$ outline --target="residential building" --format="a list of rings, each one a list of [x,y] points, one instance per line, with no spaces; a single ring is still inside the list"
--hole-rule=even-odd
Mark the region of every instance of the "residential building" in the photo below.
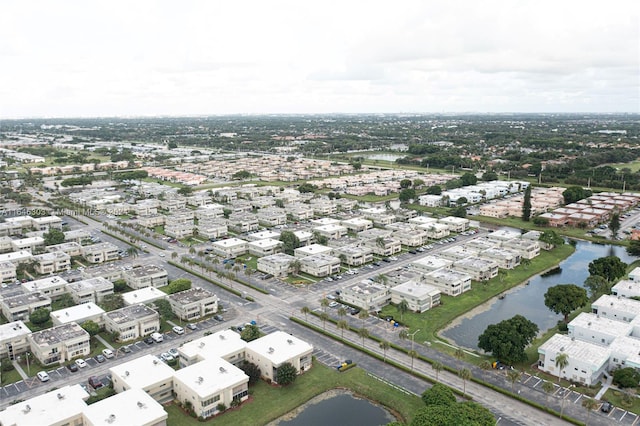
[[[230,363],[239,366],[244,362],[246,355],[245,353],[247,342],[241,339],[240,334],[230,329],[224,329],[215,333],[185,343],[178,348],[179,356],[179,363],[181,367],[185,367],[207,359],[221,358]]]
[[[247,246],[249,254],[260,257],[272,255],[281,252],[283,248],[283,244],[281,241],[269,238],[248,242]]]
[[[437,256],[432,255],[428,255],[410,263],[413,269],[422,273],[429,273],[440,269],[449,268],[453,263],[453,261]]]
[[[10,405],[0,413],[0,424],[4,426],[62,425],[77,426],[87,425],[83,416],[84,411],[87,407],[86,401],[90,395],[79,384],[63,386],[40,395]]]
[[[62,271],[68,271],[71,267],[71,257],[67,254],[61,251],[56,252],[51,252],[32,256],[35,262],[34,268],[36,272],[41,275],[51,274]]]
[[[602,317],[617,320],[617,321],[630,322],[640,314],[640,303],[638,301],[617,296],[603,295],[592,303],[592,312]]]
[[[400,304],[403,300],[406,301],[409,309],[414,312],[421,313],[426,311],[440,304],[440,297],[441,291],[434,286],[428,284],[424,284],[418,281],[410,280],[402,284],[390,288],[391,302],[395,304]]]
[[[480,252],[477,257],[488,259],[494,261],[498,264],[500,268],[505,269],[513,269],[520,265],[521,259],[520,254],[510,250],[497,248],[492,248]]]
[[[8,261],[0,262],[0,282],[4,283],[11,282],[15,281],[17,277],[16,272],[16,265],[13,263]]]
[[[602,346],[609,346],[613,340],[620,336],[630,335],[634,329],[632,324],[604,317],[591,313],[582,312],[568,324],[568,336],[572,338]]]
[[[201,219],[196,227],[199,236],[210,239],[215,238],[215,239],[223,237],[228,235],[228,228],[226,219],[218,218],[220,219],[205,220]]]
[[[142,304],[132,305],[104,314],[105,329],[109,332],[118,333],[118,341],[125,341],[137,339],[151,334],[158,331],[160,328],[159,314],[152,309]]]
[[[360,266],[370,262],[373,260],[373,250],[369,247],[365,246],[351,245],[349,246],[344,246],[333,249],[332,254],[340,259],[347,265],[352,266]]]
[[[640,297],[640,280],[638,280],[636,276],[634,280],[622,280],[620,281],[612,287],[611,292],[613,296],[619,296],[627,298]],[[631,273],[630,276],[631,279]]]
[[[168,415],[161,404],[154,400],[148,393],[141,389],[133,388],[96,402],[86,407],[83,412],[84,425],[89,426],[102,426],[106,424],[112,426],[129,426],[133,425],[148,426],[166,426]]]
[[[429,284],[436,287],[443,293],[450,296],[457,296],[471,289],[471,276],[467,275],[467,274],[451,270],[439,269],[423,276],[423,281],[425,284]]]
[[[100,243],[81,247],[81,252],[83,257],[87,262],[94,263],[101,263],[115,260],[119,259],[119,253],[118,255],[119,247],[114,244],[107,242]]]
[[[24,250],[8,253],[0,254],[0,263],[6,262],[10,262],[16,265],[29,262],[33,259],[31,252]]]
[[[90,352],[90,334],[75,322],[61,325],[37,332],[32,333],[28,338],[32,354],[45,366],[50,365],[55,363],[62,364],[77,357],[86,357]]]
[[[3,297],[0,301],[0,307],[5,318],[10,322],[20,320],[28,320],[31,313],[35,310],[40,308],[51,309],[51,300],[49,297],[36,293],[29,293],[27,294],[20,294],[8,297]]]
[[[349,232],[354,232],[356,233],[368,230],[373,228],[373,222],[370,220],[358,217],[348,219],[340,222],[342,226],[346,227]]]
[[[471,276],[474,281],[484,281],[489,280],[497,276],[499,271],[499,268],[497,263],[491,260],[471,256],[471,257],[466,258],[455,261],[452,266],[453,270],[464,273]]]
[[[124,293],[122,295],[125,305],[126,306],[138,304],[147,304],[159,299],[164,299],[168,296],[164,291],[159,290],[155,287],[146,287],[136,290]]]
[[[296,259],[294,256],[282,253],[278,253],[268,256],[262,257],[257,260],[257,270],[266,274],[270,274],[276,277],[285,277],[293,270],[292,266]]]
[[[210,358],[178,370],[174,374],[174,390],[177,400],[184,404],[189,402],[198,417],[207,418],[217,414],[220,406],[230,407],[233,401],[242,402],[248,398],[248,385],[249,377],[237,367],[221,358]]]
[[[449,226],[444,224],[435,222],[434,223],[419,225],[416,228],[424,230],[427,234],[428,239],[435,239],[435,240],[444,238],[450,235]]]
[[[140,389],[144,391],[156,401],[162,404],[172,401],[174,398],[172,394],[173,388],[173,377],[175,370],[152,354],[148,354],[114,366],[109,369],[112,378],[113,388],[116,393],[121,393],[131,389]]]
[[[258,220],[259,224],[270,227],[282,225],[286,224],[287,220],[286,212],[282,209],[276,208],[260,209],[256,215]]]
[[[36,251],[40,247],[44,247],[44,239],[41,237],[28,237],[30,238],[13,239],[11,242],[12,247],[12,251],[23,251],[21,250],[32,252]]]
[[[50,314],[54,326],[65,324],[73,322],[80,324],[84,323],[86,321],[92,321],[101,326],[103,325],[103,321],[102,317],[105,311],[94,303],[92,301],[87,303],[70,307],[54,311]]]
[[[328,239],[339,239],[343,237],[347,234],[347,228],[344,226],[336,224],[330,224],[326,225],[316,226],[312,228],[313,232]]]
[[[479,250],[474,249],[464,245],[454,245],[443,250],[438,253],[439,257],[449,260],[454,261],[454,262],[462,259],[467,259],[478,255]]]
[[[212,243],[212,248],[214,253],[219,256],[225,258],[230,258],[232,259],[243,255],[247,253],[247,241],[237,238],[230,238],[228,239],[220,240]]]
[[[114,284],[102,277],[96,277],[67,284],[67,289],[77,304],[92,302],[97,303],[101,302],[104,297],[114,293]]]
[[[391,299],[390,291],[387,286],[370,280],[363,280],[358,283],[341,289],[340,299],[345,302],[359,307],[367,311],[372,310],[379,310],[388,304]]]
[[[290,363],[296,370],[299,374],[311,368],[313,347],[309,344],[294,336],[282,331],[277,331],[247,343],[246,352],[246,359],[250,362],[255,364],[259,367],[264,378],[273,382],[277,383],[277,378],[278,368],[285,363]]]
[[[402,246],[401,241],[394,238],[388,238],[381,237],[374,239],[369,239],[364,241],[364,245],[374,252],[377,256],[391,256],[398,253],[402,251]]]
[[[58,276],[52,276],[22,283],[21,285],[27,293],[37,293],[54,299],[67,292],[67,281]]]
[[[82,247],[79,243],[75,242],[67,242],[59,244],[45,247],[47,252],[63,252],[72,257],[77,256],[82,256]]]
[[[142,265],[132,269],[123,271],[123,275],[125,280],[130,288],[135,289],[139,289],[147,287],[156,287],[156,288],[164,286],[168,284],[168,274],[166,270],[155,265]]]
[[[192,321],[208,315],[215,314],[218,310],[218,304],[219,298],[213,293],[207,290],[197,287],[169,295],[167,298],[171,306],[173,312],[181,319],[188,321]]]
[[[21,320],[0,324],[0,358],[2,359],[7,358],[11,360],[14,360],[16,356],[21,354],[29,350],[29,342],[27,338],[31,331]]]
[[[248,232],[257,231],[259,227],[259,223],[258,219],[254,214],[248,213],[235,213],[230,215],[228,220],[227,225],[230,230],[239,234]]]
[[[323,277],[340,272],[340,266],[341,262],[339,258],[326,254],[316,254],[303,257],[295,256],[299,259],[300,267],[300,271],[304,272],[317,277]]]
[[[281,233],[276,230],[265,230],[263,231],[256,232],[248,234],[245,238],[250,242],[267,239],[279,240]]]
[[[311,244],[306,246],[296,248],[294,251],[294,256],[297,258],[301,258],[318,254],[323,254],[328,255],[332,252],[331,248],[323,245],[317,244]]]
[[[516,238],[511,240],[505,241],[501,244],[501,247],[516,252],[520,255],[522,259],[528,259],[530,260],[536,257],[540,254],[540,245],[538,241],[529,240],[529,239]]]
[[[605,371],[609,363],[611,349],[607,347],[596,345],[569,337],[568,335],[556,334],[538,348],[539,359],[538,362],[538,368],[543,371],[553,375],[589,386],[596,383]],[[556,358],[561,353],[566,354],[568,363],[562,370],[556,365]]]
[[[448,226],[451,232],[460,233],[465,231],[469,229],[470,221],[469,219],[451,216],[438,219],[438,223],[444,224]]]

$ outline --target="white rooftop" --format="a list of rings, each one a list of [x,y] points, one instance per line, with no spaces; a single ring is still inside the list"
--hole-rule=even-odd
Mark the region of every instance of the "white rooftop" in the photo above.
[[[591,330],[598,333],[604,333],[609,335],[622,336],[629,335],[633,329],[633,325],[627,322],[619,321],[604,317],[600,317],[597,314],[582,312],[567,325],[571,328],[572,327],[580,328],[584,330]]]
[[[640,366],[640,339],[629,336],[621,336],[613,340],[609,347],[612,354],[620,355],[624,356],[627,366],[632,366],[628,364],[634,364],[634,366]]]
[[[31,330],[29,330],[27,326],[21,320],[16,321],[0,325],[0,340],[4,341],[13,339],[20,336],[24,335],[31,334]]]
[[[600,366],[608,361],[611,352],[610,347],[605,347],[578,340],[572,340],[570,336],[559,334],[554,334],[550,339],[539,347],[538,352],[546,354],[556,354],[562,352],[567,354],[570,359],[580,360],[591,364]]]
[[[272,363],[277,366],[297,356],[313,350],[312,346],[306,342],[301,340],[296,337],[282,331],[277,331],[247,343],[247,348],[267,359],[271,360]]]
[[[422,268],[430,270],[435,270],[443,268],[450,266],[453,262],[450,260],[444,259],[433,255],[429,255],[413,262],[412,261],[412,265]]]
[[[602,311],[606,311],[606,309],[613,309],[627,313],[634,317],[640,313],[640,301],[638,301],[621,297],[609,295],[603,295],[592,303],[592,307],[596,307]]]
[[[242,350],[246,347],[247,343],[241,339],[238,333],[229,329],[225,329],[207,336],[185,343],[177,349],[188,358],[191,359],[197,356],[203,359],[228,356]]]
[[[154,355],[148,354],[124,363],[119,364],[109,369],[112,375],[116,375],[122,379],[130,388],[138,388],[143,389],[149,386],[169,380],[173,377],[175,370],[160,360]]]
[[[201,361],[176,371],[174,375],[175,380],[180,382],[191,389],[201,398],[205,398],[242,383],[248,381],[248,377],[243,371],[221,358],[213,358]]]
[[[84,410],[84,414],[87,421],[87,425],[94,426],[100,425],[123,426],[154,425],[167,419],[167,414],[163,407],[148,394],[144,390],[137,388],[131,389],[94,403]]]
[[[431,297],[441,292],[437,288],[431,285],[421,283],[411,280],[404,283],[391,288],[391,292],[409,296],[420,300],[426,297]]]
[[[230,239],[226,239],[215,241],[217,242],[212,243],[212,245],[224,248],[233,247],[237,246],[244,245],[247,243],[246,241],[238,238],[228,238]]]
[[[620,295],[628,298],[636,296],[640,296],[640,281],[634,280],[622,280],[612,287],[612,292],[616,295]]]
[[[42,291],[46,289],[55,288],[61,286],[65,286],[67,283],[67,281],[60,277],[56,276],[51,276],[44,278],[40,279],[23,283],[22,282],[22,286],[27,292],[31,292]]]
[[[102,315],[105,311],[94,303],[90,302],[85,304],[77,305],[51,312],[51,316],[55,317],[59,322],[63,324],[71,322],[76,322],[80,323],[84,320],[98,315]]]
[[[57,424],[62,425],[78,417],[87,407],[84,400],[88,399],[89,395],[81,386],[76,384],[76,385],[65,386],[7,407],[4,411],[0,411],[0,424],[9,426],[35,426]]]
[[[161,298],[165,298],[167,295],[166,293],[151,286],[140,289],[128,292],[122,294],[125,305],[130,305],[142,303],[146,304],[147,303]]]

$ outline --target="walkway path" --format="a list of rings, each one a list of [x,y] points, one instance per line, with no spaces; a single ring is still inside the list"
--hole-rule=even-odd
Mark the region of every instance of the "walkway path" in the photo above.
[[[29,377],[25,371],[23,369],[19,363],[15,360],[11,362],[15,368],[18,372],[22,378],[24,380],[30,379],[29,378]]]
[[[109,349],[114,350],[114,347],[108,343],[105,339],[98,335],[93,336],[102,343],[105,347]]]

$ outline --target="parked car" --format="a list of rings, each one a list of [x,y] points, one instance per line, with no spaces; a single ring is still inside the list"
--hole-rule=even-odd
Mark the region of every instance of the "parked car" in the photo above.
[[[328,306],[331,308],[336,308],[339,304],[335,301],[331,301],[333,302],[330,302]]]
[[[85,360],[83,359],[76,359],[75,362],[79,368],[83,368],[87,366],[87,364]]]
[[[102,363],[106,361],[106,359],[102,354],[98,354],[95,358],[98,363]]]
[[[114,354],[112,350],[110,349],[105,349],[101,351],[103,352],[102,353],[105,358],[110,359],[114,357]]]
[[[185,334],[184,333],[184,328],[179,326],[176,326],[172,327],[173,332],[179,335]]]
[[[608,401],[604,401],[600,409],[603,413],[608,413],[613,409],[613,405],[609,402]]]
[[[150,337],[148,337],[144,339],[144,343],[148,344],[149,345],[153,344],[154,343],[154,339]]]
[[[124,345],[126,346],[122,346],[121,349],[124,353],[131,353],[132,351],[130,345]]]
[[[67,369],[68,368],[70,372],[77,372],[78,370],[78,365],[75,363],[71,363],[67,365]]]
[[[170,353],[166,352],[164,354],[163,352],[160,356],[163,361],[168,363],[174,361],[175,359]]]
[[[189,323],[185,326],[189,329],[192,330],[196,330],[197,328],[196,324],[190,323]]]
[[[45,382],[49,381],[49,377],[48,373],[44,372],[45,371],[41,371],[37,373],[37,375],[38,379],[42,382]]]
[[[88,380],[89,385],[96,390],[102,388],[104,385],[98,378],[97,376],[91,376]]]
[[[173,348],[169,349],[168,353],[173,356],[173,357],[177,359],[179,357],[179,353],[177,349]]]
[[[220,315],[214,315],[213,319],[214,318],[217,321],[224,321],[224,318]]]

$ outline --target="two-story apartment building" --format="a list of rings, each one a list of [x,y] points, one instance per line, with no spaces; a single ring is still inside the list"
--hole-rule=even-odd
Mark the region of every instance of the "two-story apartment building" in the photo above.
[[[43,365],[50,365],[56,363],[62,364],[74,358],[87,356],[90,352],[90,334],[75,322],[66,324],[57,326],[30,334],[28,339],[32,353]]]
[[[200,287],[195,287],[188,290],[172,294],[167,297],[173,311],[180,319],[192,321],[202,317],[216,313],[218,309],[218,304],[219,298],[213,293]]]
[[[51,299],[48,297],[39,293],[32,293],[24,294],[25,293],[0,299],[0,307],[5,318],[9,321],[28,320],[31,313],[35,310],[40,308],[51,309]]]
[[[11,360],[15,360],[15,357],[29,350],[29,342],[27,338],[31,331],[21,320],[20,320],[0,325],[0,358],[7,358]]]
[[[102,277],[95,277],[67,284],[67,290],[72,296],[74,301],[78,304],[86,303],[89,302],[100,303],[104,297],[114,293],[114,284]]]
[[[101,263],[116,260],[120,258],[118,253],[119,249],[118,246],[108,242],[104,242],[102,243],[94,244],[82,247],[81,250],[82,255],[85,260],[90,263]]]
[[[160,328],[159,314],[152,309],[142,304],[132,305],[104,314],[105,329],[109,332],[118,333],[118,340],[122,341],[133,340],[157,332]]]
[[[51,274],[71,269],[71,257],[67,254],[61,251],[56,252],[51,252],[32,256],[35,262],[34,268],[37,273],[41,275]]]
[[[156,288],[164,286],[168,284],[168,274],[165,269],[155,265],[142,265],[132,269],[123,271],[123,275],[125,280],[130,288],[135,289],[139,289],[147,287],[156,287]]]

